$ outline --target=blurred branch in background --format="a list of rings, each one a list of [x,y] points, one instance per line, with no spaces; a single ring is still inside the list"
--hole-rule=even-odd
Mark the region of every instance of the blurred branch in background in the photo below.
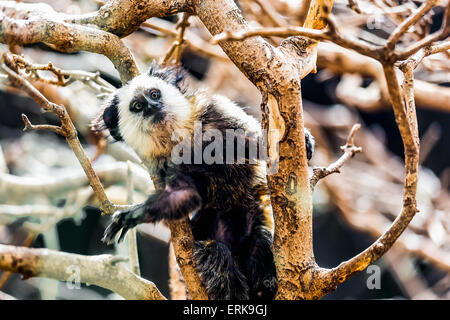
[[[129,259],[107,255],[91,256],[91,257],[52,251],[47,249],[31,249],[0,244],[0,253],[3,255],[0,263],[0,268],[11,268],[11,272],[19,272],[26,278],[37,276],[38,277],[46,277],[64,281],[70,280],[72,274],[68,271],[71,267],[75,266],[79,268],[80,281],[97,285],[111,290],[119,294],[126,299],[143,300],[161,300],[165,298],[158,290],[153,283],[137,276],[137,275],[125,268],[121,263]]]
[[[372,127],[361,125],[354,143],[365,151],[346,163],[338,175],[329,175],[315,186],[315,207],[321,207],[324,201],[351,227],[379,239],[400,218],[411,219],[415,212],[414,181],[419,177],[417,188],[417,207],[420,211],[388,253],[387,263],[410,298],[449,298],[448,276],[429,286],[419,270],[411,271],[416,258],[424,259],[447,274],[450,270],[450,202],[449,185],[443,172],[441,179],[424,165],[434,146],[449,136],[438,135],[432,144],[422,137],[420,167],[416,167],[417,125],[414,120],[416,103],[418,110],[431,110],[446,114],[450,111],[449,1],[424,1],[419,4],[375,1],[335,1],[331,18],[325,18],[323,26],[315,30],[304,24],[312,1],[261,1],[237,1],[250,28],[231,32],[230,25],[212,39],[225,45],[227,54],[245,38],[248,44],[261,43],[246,37],[264,36],[274,52],[287,50],[285,46],[277,46],[288,36],[305,36],[317,41],[317,66],[320,71],[316,79],[332,79],[337,85],[327,89],[343,104],[320,108],[310,104],[305,107],[305,125],[312,128],[318,148],[312,162],[316,166],[327,166],[340,155],[332,153],[342,142],[354,123],[364,123],[357,111],[374,113],[386,110],[393,104],[405,143],[408,171],[406,185],[402,187],[404,163],[387,149],[387,144]],[[44,94],[38,100],[64,105],[77,130],[105,192],[103,198],[119,205],[127,205],[126,194],[140,202],[153,186],[147,172],[139,166],[140,160],[132,151],[120,144],[109,144],[89,132],[89,122],[98,111],[97,95],[112,92],[121,79],[125,82],[139,72],[138,66],[145,66],[152,60],[166,57],[182,63],[191,73],[190,81],[198,87],[206,86],[250,107],[247,111],[259,117],[260,93],[230,61],[222,49],[211,43],[211,33],[221,31],[209,21],[209,32],[198,17],[183,1],[154,2],[137,10],[134,17],[127,10],[117,11],[113,0],[93,14],[93,1],[48,1],[49,6],[0,1],[0,42],[8,44],[0,49],[23,53],[24,57],[8,55],[19,69],[15,73]],[[62,219],[76,219],[87,205],[101,206],[88,187],[89,181],[76,162],[52,160],[26,145],[27,141],[38,145],[56,159],[69,159],[70,155],[59,140],[45,148],[44,140],[29,133],[13,143],[1,140],[0,153],[0,203],[0,225],[21,222],[21,228],[35,235],[53,229]],[[110,289],[126,297],[141,298],[149,287],[151,298],[164,298],[153,284],[133,275],[120,263],[111,265],[108,256],[84,257],[48,251],[15,251],[11,246],[0,246],[3,253],[14,259],[33,255],[39,260],[43,252],[50,252],[52,259],[80,259],[85,266],[106,270],[131,283],[122,288],[111,284],[114,280],[82,279]],[[374,261],[393,244],[392,237],[388,243],[375,242],[366,254],[359,255],[334,269],[324,269],[323,277],[335,285],[361,267],[357,259],[365,261],[363,267]],[[141,226],[139,230],[168,242],[168,227]],[[65,280],[68,276],[35,266],[29,261],[30,272]],[[54,123],[30,125],[35,122],[28,111],[30,120],[23,118],[28,129],[52,129],[65,135]],[[2,86],[3,91],[15,96],[21,94],[9,86]],[[78,50],[100,53],[109,58],[82,53]],[[7,83],[7,75],[0,74],[0,83]],[[54,54],[50,49],[75,54]],[[403,205],[400,200],[404,189],[407,193]],[[176,28],[185,24],[190,13],[189,27]],[[124,186],[132,178],[134,188]],[[175,13],[169,20],[160,18]],[[185,15],[171,11],[175,7]],[[34,30],[33,37],[24,36]],[[134,162],[128,168],[126,160]],[[303,77],[310,71],[305,67]],[[111,68],[110,60],[118,71]],[[62,206],[58,200],[66,199]],[[240,41],[224,41],[232,38]]]

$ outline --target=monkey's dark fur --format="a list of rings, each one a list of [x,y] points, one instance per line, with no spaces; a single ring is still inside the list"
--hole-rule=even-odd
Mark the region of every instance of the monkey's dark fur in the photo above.
[[[150,195],[146,202],[130,210],[116,213],[105,232],[104,241],[111,242],[121,230],[119,242],[129,229],[141,223],[178,219],[192,213],[191,224],[195,241],[195,265],[211,299],[272,299],[277,289],[276,272],[271,248],[272,238],[272,219],[270,207],[263,199],[268,199],[268,192],[261,166],[249,161],[248,143],[246,143],[246,163],[218,164],[174,164],[170,157],[171,145],[164,133],[180,127],[187,128],[192,134],[192,120],[201,121],[203,131],[212,128],[220,130],[226,137],[225,129],[242,129],[248,131],[253,118],[242,114],[232,102],[217,96],[210,96],[200,93],[187,94],[181,89],[182,71],[175,68],[163,68],[153,65],[148,74],[118,90],[108,101],[102,114],[94,123],[94,129],[100,131],[107,129],[115,140],[124,141],[132,146],[162,183],[163,188]],[[148,134],[150,139],[156,136],[158,140],[149,140],[145,137],[131,135],[128,131],[135,126],[130,126],[129,121],[137,121],[135,127],[146,127],[136,135]],[[306,129],[307,158],[311,157],[314,146],[314,139]],[[184,112],[189,115],[182,119],[176,115]],[[181,101],[185,107],[176,109]],[[225,160],[227,149],[223,148],[223,156]],[[141,148],[152,148],[151,152]],[[227,112],[226,108],[234,109]]]

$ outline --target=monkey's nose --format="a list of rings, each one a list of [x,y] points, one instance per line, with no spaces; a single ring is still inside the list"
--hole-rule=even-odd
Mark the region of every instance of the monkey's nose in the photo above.
[[[147,117],[152,116],[156,113],[161,109],[159,104],[151,103],[149,103],[144,109],[143,113],[144,117]]]

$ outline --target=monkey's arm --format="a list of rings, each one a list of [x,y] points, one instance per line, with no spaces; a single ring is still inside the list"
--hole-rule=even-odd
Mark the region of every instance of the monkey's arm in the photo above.
[[[145,203],[139,205],[127,210],[117,212],[113,216],[112,221],[105,231],[102,241],[112,243],[116,235],[122,230],[121,234],[118,241],[122,241],[127,231],[137,225],[141,223],[149,222],[150,223],[159,221],[163,219],[171,220],[181,218],[198,209],[201,207],[201,198],[197,190],[190,177],[184,176],[176,176],[167,181],[165,189],[157,191],[149,196]]]

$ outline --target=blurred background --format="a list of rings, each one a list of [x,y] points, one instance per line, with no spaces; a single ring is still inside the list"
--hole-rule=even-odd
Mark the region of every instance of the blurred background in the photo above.
[[[401,210],[403,186],[403,148],[392,110],[384,94],[382,75],[360,63],[355,54],[325,42],[319,47],[318,72],[308,76],[301,82],[306,125],[317,139],[317,149],[310,164],[314,166],[326,166],[340,156],[340,148],[353,124],[362,123],[355,142],[364,150],[344,166],[341,174],[329,176],[318,184],[314,193],[314,249],[317,262],[321,267],[333,267],[363,250],[385,231]],[[86,255],[107,253],[118,254],[126,252],[126,246],[105,245],[100,240],[110,218],[102,216],[80,165],[63,137],[51,132],[37,131],[23,132],[22,113],[26,114],[33,124],[59,124],[53,114],[42,113],[38,105],[18,90],[0,82],[0,243],[49,249]],[[450,98],[450,56],[447,52],[426,58],[415,73],[420,90],[416,90],[417,111],[421,141],[421,167],[417,197],[419,212],[405,232],[390,251],[375,264],[380,268],[369,273],[364,271],[342,284],[323,299],[450,299]],[[106,144],[90,133],[89,124],[99,111],[104,93],[80,80],[62,88],[35,80],[34,85],[51,101],[66,106],[79,132],[80,139],[113,202],[126,204],[126,181],[132,177],[134,187],[133,196],[135,204],[144,201],[152,185],[147,172],[139,165],[139,160],[130,148],[120,143]],[[226,57],[219,47],[209,43],[211,36],[196,17],[190,17],[181,58],[182,65],[188,70],[190,87],[203,88],[228,96],[256,118],[261,119],[259,92]],[[333,12],[344,33],[375,43],[387,38],[392,31],[421,1],[372,0],[358,1],[357,8],[348,6],[348,1],[335,1]],[[35,278],[21,280],[19,275],[0,272],[0,291],[18,299],[121,299],[118,295],[100,287],[82,284],[79,289],[71,289],[64,283],[49,279]],[[100,55],[83,52],[68,54],[57,53],[44,44],[10,48],[0,43],[0,53],[10,49],[34,63],[45,64],[49,62],[61,69],[96,72],[113,87],[121,86],[118,74],[109,60]],[[161,225],[141,225],[138,229],[139,258],[142,276],[154,282],[164,295],[169,296],[168,229]],[[123,39],[144,71],[153,60],[163,58],[178,34],[177,24],[181,16],[151,18],[138,31]],[[304,18],[303,1],[275,0],[245,0],[236,1],[253,27],[299,25]],[[417,41],[440,27],[446,0],[425,18],[426,24],[418,24],[403,39],[403,45]],[[102,2],[90,0],[24,1],[25,2],[46,2],[57,11],[76,14],[95,11]],[[278,45],[282,39],[274,37],[267,40]],[[379,282],[369,277],[379,270]]]

